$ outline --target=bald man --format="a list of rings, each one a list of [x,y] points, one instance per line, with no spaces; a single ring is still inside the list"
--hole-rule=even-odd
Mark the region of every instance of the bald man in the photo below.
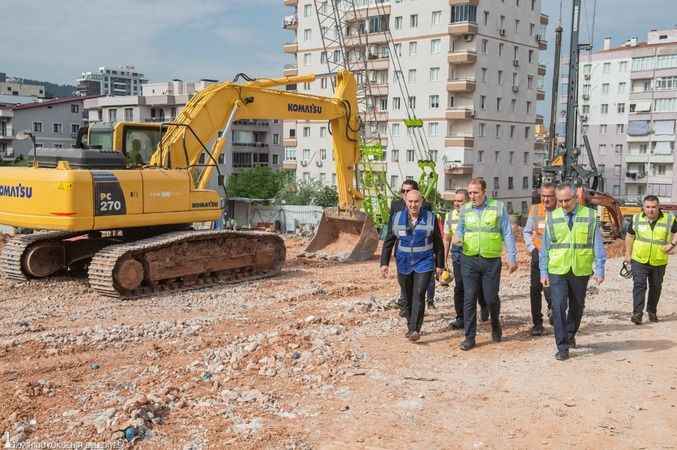
[[[396,260],[398,275],[398,281],[405,294],[405,309],[408,326],[408,330],[405,337],[414,342],[419,340],[425,311],[425,294],[433,276],[441,273],[444,267],[444,247],[440,231],[436,224],[435,215],[428,209],[422,208],[423,200],[419,190],[410,190],[405,197],[406,209],[396,212],[391,221],[391,232],[384,242],[381,257],[381,273],[384,278],[388,276],[391,253],[397,243]]]

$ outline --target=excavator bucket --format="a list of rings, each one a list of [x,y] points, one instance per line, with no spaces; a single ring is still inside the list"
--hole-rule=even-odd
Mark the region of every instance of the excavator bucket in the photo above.
[[[305,250],[304,257],[319,257],[351,262],[369,260],[373,255],[378,245],[379,237],[371,219],[364,213],[360,211],[347,212],[338,210],[338,208],[327,208],[323,213],[320,223],[313,238]]]

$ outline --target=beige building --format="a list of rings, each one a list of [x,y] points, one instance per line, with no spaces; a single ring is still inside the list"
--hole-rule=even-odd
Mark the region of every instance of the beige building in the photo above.
[[[41,85],[26,84],[13,78],[7,78],[6,73],[0,73],[0,95],[19,96],[26,96],[31,97],[44,98],[46,94],[45,86]]]
[[[404,179],[419,177],[417,161],[427,155],[419,155],[404,125],[408,105],[423,122],[430,151],[428,157],[436,160],[439,176],[438,189],[448,195],[461,186],[465,187],[470,177],[479,176],[486,178],[490,194],[505,200],[510,211],[526,213],[531,197],[533,164],[541,161],[543,148],[536,149],[534,133],[537,122],[536,105],[544,96],[542,81],[546,68],[539,64],[539,53],[546,48],[545,33],[548,17],[541,13],[541,0],[470,0],[384,1],[378,3],[356,0],[357,12],[348,22],[344,34],[352,55],[368,59],[368,75],[372,96],[368,101],[367,133],[381,135],[386,146],[385,162],[381,165],[392,187],[397,188]],[[285,75],[317,73],[317,81],[297,85],[299,92],[332,96],[325,58],[334,56],[331,47],[324,53],[314,2],[310,0],[283,0],[292,9],[282,25],[293,34],[291,41],[282,48],[294,61],[285,68]],[[331,153],[331,143],[326,123],[302,122],[284,122],[285,168],[296,171],[297,179],[318,179],[326,184],[335,184],[335,169]],[[388,54],[397,52],[408,91],[405,95],[395,80],[395,69]],[[385,28],[392,34],[392,45],[385,39]],[[368,48],[359,48],[359,43],[369,41]]]

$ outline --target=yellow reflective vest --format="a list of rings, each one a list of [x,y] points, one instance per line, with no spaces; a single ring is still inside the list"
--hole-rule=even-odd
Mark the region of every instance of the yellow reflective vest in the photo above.
[[[472,202],[467,203],[462,207],[464,228],[463,245],[463,254],[467,256],[481,256],[485,258],[497,258],[502,255],[503,239],[501,232],[501,220],[503,209],[503,203],[493,199],[488,199],[485,207],[481,213],[474,209]]]
[[[564,275],[572,271],[575,276],[588,276],[593,273],[594,253],[593,249],[596,221],[595,211],[590,208],[579,205],[576,211],[573,226],[569,229],[567,214],[562,208],[558,208],[546,214],[546,226],[550,239],[550,244],[548,258],[548,272],[557,275]]]
[[[649,221],[645,214],[641,213],[633,216],[633,229],[635,233],[635,237],[632,250],[632,259],[640,263],[647,264],[654,266],[662,266],[668,264],[668,256],[662,247],[668,244],[671,234],[671,229],[675,219],[671,213],[663,213],[652,229]]]

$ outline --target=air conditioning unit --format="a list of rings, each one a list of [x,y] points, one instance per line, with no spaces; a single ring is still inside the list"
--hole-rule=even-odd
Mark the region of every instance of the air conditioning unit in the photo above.
[[[586,115],[581,115],[580,118],[581,122],[587,122],[588,120],[588,116]]]
[[[321,168],[323,164],[322,161],[318,160],[317,162],[316,160],[316,165],[319,169],[320,166]]]
[[[499,29],[499,35],[501,36],[505,36],[506,34],[506,30],[504,29]]]
[[[512,86],[512,90],[515,94],[516,93],[519,91],[519,86]]]
[[[519,61],[520,60],[516,59],[514,60],[513,61],[513,66],[518,67],[519,65]]]
[[[308,165],[308,161],[304,160],[303,160],[300,162],[301,166],[306,167]]]
[[[463,36],[465,42],[472,42],[474,38],[474,35],[472,34],[464,34],[464,38]]]
[[[591,79],[591,75],[589,74],[585,74],[584,77],[584,79],[589,81]]]
[[[590,98],[589,94],[583,94],[582,97],[584,101],[588,101]]]

